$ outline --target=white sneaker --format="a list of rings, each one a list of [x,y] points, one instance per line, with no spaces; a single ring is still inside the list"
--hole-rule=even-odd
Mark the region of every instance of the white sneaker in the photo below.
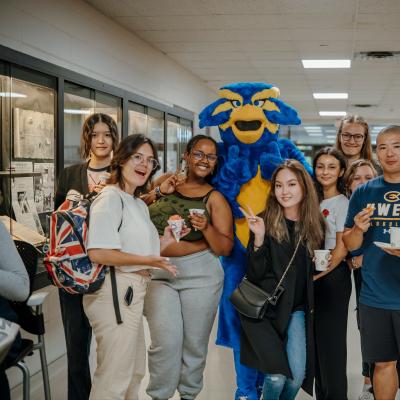
[[[371,393],[368,389],[367,391],[363,391],[358,398],[358,400],[374,400],[374,396],[373,393]]]

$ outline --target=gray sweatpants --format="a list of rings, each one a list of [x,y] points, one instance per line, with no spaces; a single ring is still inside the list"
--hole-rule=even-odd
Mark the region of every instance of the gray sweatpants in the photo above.
[[[178,267],[179,275],[174,279],[165,272],[157,271],[150,284],[145,299],[144,312],[149,324],[151,343],[148,353],[150,378],[147,394],[153,399],[162,400],[171,398],[177,389],[183,399],[195,399],[203,385],[203,373],[206,360],[209,338],[220,298],[223,282],[223,271],[219,259],[209,249],[188,256],[171,258],[171,262]]]

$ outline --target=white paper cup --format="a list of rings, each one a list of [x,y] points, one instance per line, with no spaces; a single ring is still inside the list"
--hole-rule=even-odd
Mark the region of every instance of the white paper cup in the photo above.
[[[177,242],[179,242],[184,223],[184,219],[179,219],[181,220],[168,220],[168,223],[171,228],[173,234]]]
[[[190,209],[189,210],[190,215],[196,214],[200,215],[204,215],[205,211],[205,209],[201,209],[194,208]]]
[[[330,250],[316,250],[314,251],[315,261],[316,271],[326,271],[328,267],[330,254]]]
[[[390,243],[392,247],[399,248],[400,246],[400,227],[390,227]]]

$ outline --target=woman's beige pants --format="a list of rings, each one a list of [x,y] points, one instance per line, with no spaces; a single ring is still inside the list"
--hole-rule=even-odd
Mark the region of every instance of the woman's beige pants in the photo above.
[[[140,383],[145,374],[146,362],[146,356],[143,327],[143,302],[150,279],[134,273],[122,273],[116,272],[117,285],[119,302],[123,324],[117,325],[111,288],[110,274],[107,274],[104,284],[96,293],[84,295],[83,300],[84,309],[94,333],[97,345],[97,366],[93,379],[90,400],[137,400]],[[130,285],[133,290],[133,301],[128,307],[124,301],[125,293]]]

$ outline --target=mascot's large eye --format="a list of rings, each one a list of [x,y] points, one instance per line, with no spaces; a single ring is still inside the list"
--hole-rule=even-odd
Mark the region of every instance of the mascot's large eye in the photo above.
[[[255,104],[253,105],[257,107],[261,107],[265,104],[266,100],[266,99],[263,99],[259,100],[255,100],[253,104]]]
[[[231,100],[231,104],[232,104],[234,108],[237,108],[241,106],[241,102],[238,100]]]

